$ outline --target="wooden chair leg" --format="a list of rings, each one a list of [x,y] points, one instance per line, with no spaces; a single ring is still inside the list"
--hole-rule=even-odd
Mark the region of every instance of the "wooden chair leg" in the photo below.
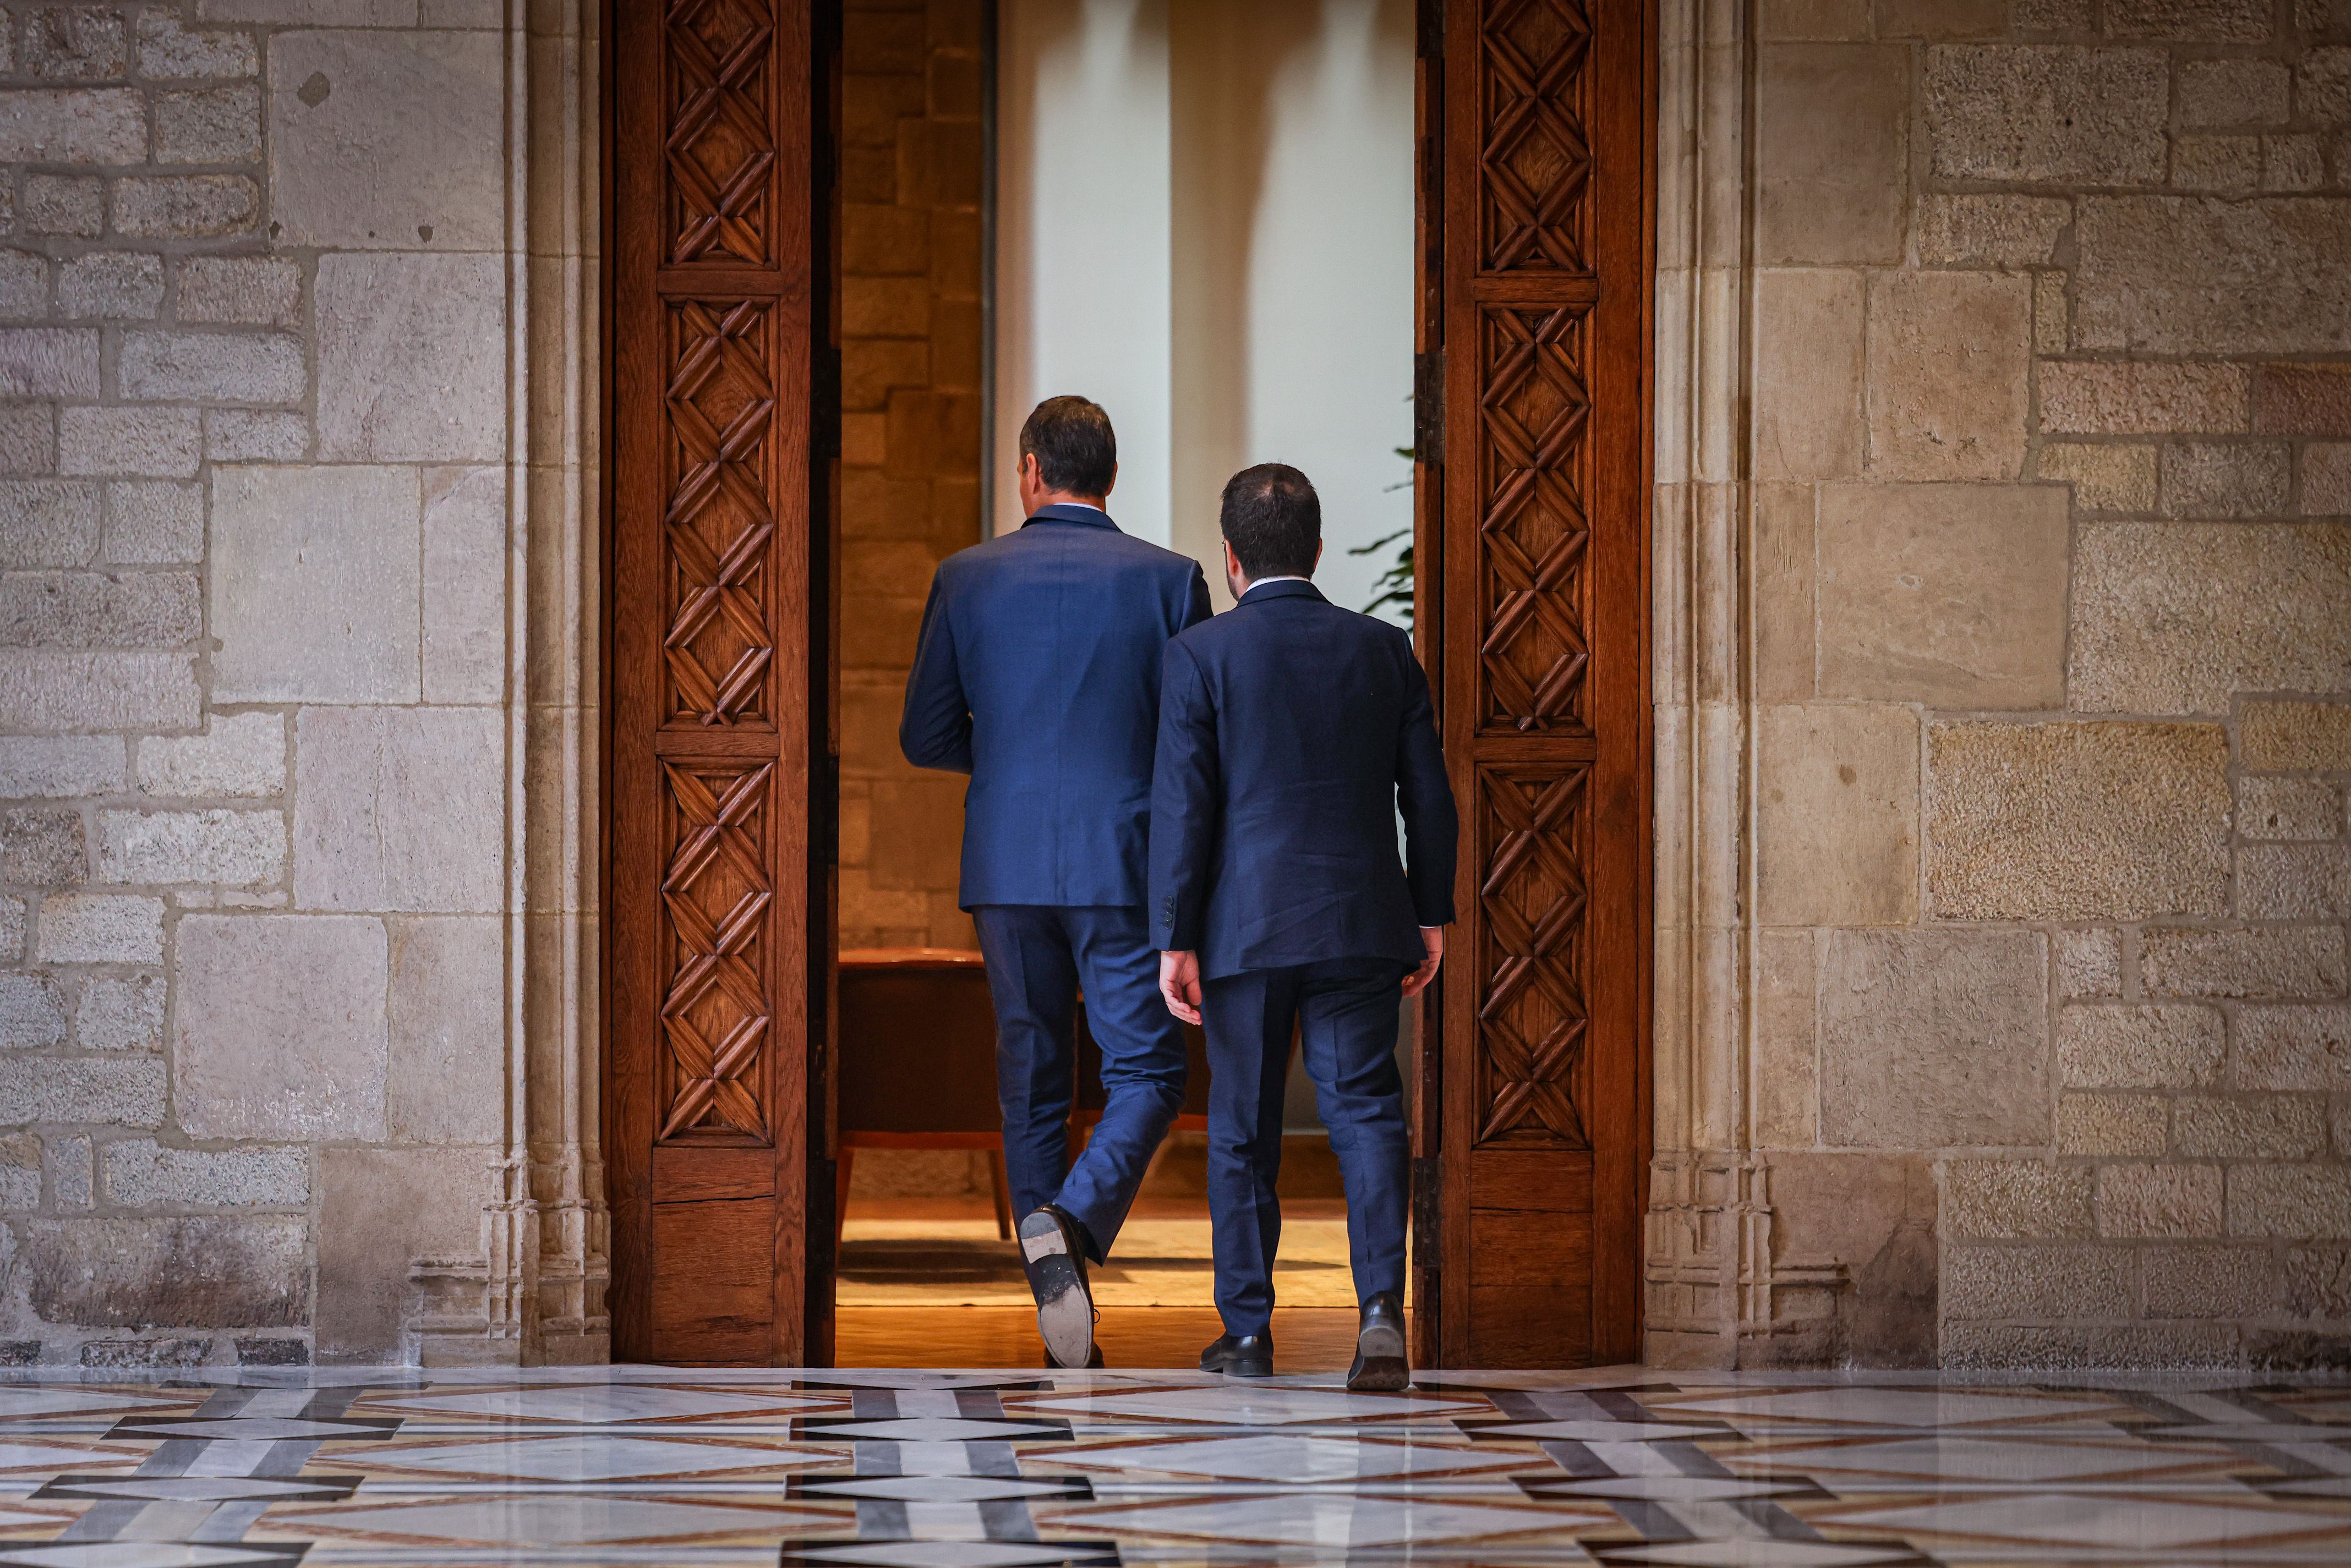
[[[854,1152],[853,1147],[843,1145],[838,1148],[836,1168],[835,1220],[836,1223],[835,1241],[837,1248],[845,1222],[850,1196]]]
[[[1001,1147],[988,1148],[985,1151],[989,1168],[993,1199],[999,1240],[1010,1241],[1015,1236],[1015,1224],[1005,1158]]]

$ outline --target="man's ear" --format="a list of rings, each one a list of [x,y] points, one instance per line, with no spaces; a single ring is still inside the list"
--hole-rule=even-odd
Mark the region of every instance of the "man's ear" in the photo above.
[[[1325,545],[1323,541],[1318,539],[1314,566],[1319,569],[1319,564],[1324,550]],[[1310,569],[1310,577],[1312,573]]]
[[[1118,472],[1118,467],[1114,461],[1110,479],[1104,487],[1102,495],[1105,500],[1114,488]]]

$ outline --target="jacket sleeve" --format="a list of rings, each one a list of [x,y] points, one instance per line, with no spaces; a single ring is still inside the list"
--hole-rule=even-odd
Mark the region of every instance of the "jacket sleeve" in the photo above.
[[[1425,671],[1407,646],[1403,654],[1406,684],[1405,710],[1399,737],[1396,764],[1399,809],[1405,828],[1407,881],[1419,925],[1428,928],[1448,924],[1456,918],[1453,897],[1458,828],[1457,808],[1433,721],[1433,707]]]
[[[1203,938],[1220,808],[1221,782],[1215,715],[1201,673],[1190,651],[1179,642],[1169,644],[1164,660],[1149,840],[1148,908],[1152,916],[1153,945],[1164,950],[1196,950]]]
[[[903,754],[915,766],[970,774],[973,768],[971,717],[967,694],[962,682],[939,575],[935,576],[921,625],[914,665],[908,680],[899,736]]]
[[[1204,573],[1196,562],[1192,567],[1188,587],[1188,600],[1180,629],[1186,629],[1209,618],[1212,612],[1212,606]]]

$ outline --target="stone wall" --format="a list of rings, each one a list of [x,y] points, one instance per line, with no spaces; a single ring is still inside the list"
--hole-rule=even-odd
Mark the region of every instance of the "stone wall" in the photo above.
[[[119,1365],[398,1356],[414,1257],[480,1274],[485,1214],[521,1124],[507,1061],[519,1011],[521,787],[528,740],[579,735],[584,691],[554,659],[537,694],[549,723],[526,732],[517,646],[527,458],[551,502],[578,510],[580,451],[531,453],[511,409],[523,380],[516,339],[533,278],[579,296],[577,259],[518,268],[517,43],[488,0],[192,0],[166,5],[7,5],[0,19],[0,1334],[8,1358]],[[580,608],[552,575],[538,614],[579,643]],[[555,804],[572,769],[548,745],[533,760]],[[545,347],[593,375],[577,340],[546,325]],[[538,64],[570,68],[570,45],[551,41]]]
[[[981,0],[850,0],[844,20],[842,98],[841,611],[841,801],[839,936],[841,946],[977,946],[968,919],[956,907],[964,780],[907,765],[895,735],[925,597],[936,562],[982,537],[983,41]]]
[[[2351,871],[2343,788],[2351,773],[2351,5],[2262,0],[1763,0],[1753,53],[1745,539],[1744,764],[1743,1072],[1726,1084],[1729,1154],[1661,1165],[1661,1207],[1724,1221],[1666,1225],[1665,1264],[1716,1246],[1769,1253],[1763,1304],[1704,1309],[1667,1268],[1653,1273],[1653,1326],[1668,1350],[1715,1359],[2293,1366],[2341,1359],[2351,1322],[2351,1006],[2345,1003]],[[1736,1351],[1684,1342],[1710,1309],[1735,1322]]]
[[[1657,1148],[1649,1256],[1650,1351],[1663,1360],[2303,1365],[2337,1355],[2351,1324],[2351,11],[2299,0],[1764,0],[1750,38],[1735,6],[1665,0],[1659,308]],[[602,1344],[596,1125],[594,353],[593,42],[561,5],[528,37],[486,0],[218,0],[83,5],[1,3],[0,78],[0,1357],[109,1365],[448,1355],[593,1358]],[[935,560],[980,533],[978,7],[855,6],[851,12],[843,151],[842,937],[851,942],[969,942],[953,899],[957,782],[904,771],[893,732],[921,596]]]

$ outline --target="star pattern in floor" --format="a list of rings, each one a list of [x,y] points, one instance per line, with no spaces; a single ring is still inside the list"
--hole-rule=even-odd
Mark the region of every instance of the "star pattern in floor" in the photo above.
[[[496,1373],[364,1369],[225,1369],[137,1383],[114,1375],[23,1372],[0,1382],[0,1568],[316,1568],[485,1564],[968,1568],[1134,1564],[1600,1564],[1667,1568],[1918,1568],[1929,1564],[2338,1564],[2351,1560],[2351,1389],[2222,1380],[2001,1383],[1902,1376],[1708,1375],[1621,1368],[1578,1374],[1432,1374],[1405,1395],[1349,1396],[1328,1377],[1239,1384],[1191,1374],[868,1371],[751,1372],[617,1368]]]

